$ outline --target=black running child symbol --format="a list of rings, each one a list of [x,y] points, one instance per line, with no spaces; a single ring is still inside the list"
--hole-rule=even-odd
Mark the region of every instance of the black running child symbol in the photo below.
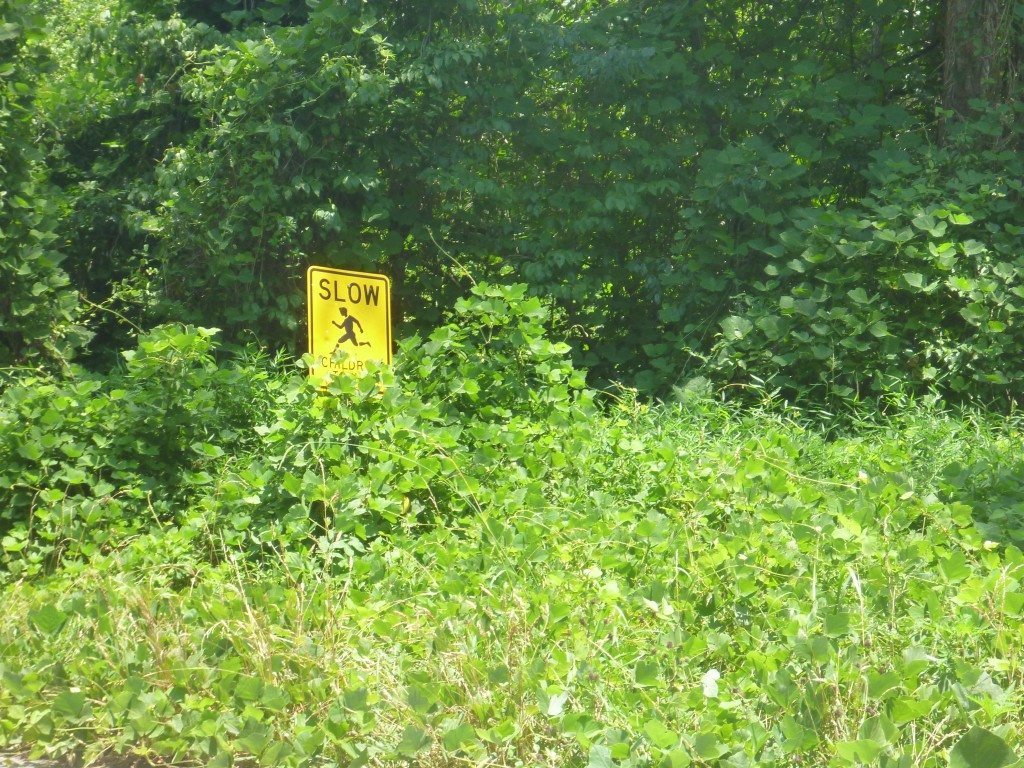
[[[338,340],[336,344],[336,349],[346,342],[351,341],[355,347],[371,346],[370,342],[364,341],[358,341],[355,330],[357,327],[360,334],[364,333],[364,329],[358,319],[354,316],[350,315],[346,307],[339,307],[340,316],[344,318],[342,322],[332,321],[333,325],[344,331],[344,333]]]

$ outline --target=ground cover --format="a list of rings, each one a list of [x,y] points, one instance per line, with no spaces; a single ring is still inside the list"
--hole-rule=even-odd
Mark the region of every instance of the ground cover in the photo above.
[[[216,765],[789,766],[794,765],[999,766],[1023,751],[1022,630],[1024,607],[1022,435],[1018,421],[918,404],[888,403],[889,414],[821,422],[779,402],[740,409],[692,391],[670,406],[642,404],[625,392],[594,400],[558,346],[538,333],[543,307],[516,290],[481,287],[452,323],[404,350],[396,369],[319,389],[264,362],[214,360],[213,334],[179,329],[147,337],[121,372],[101,380],[7,388],[0,409],[6,509],[0,649],[0,749],[95,760],[128,754],[159,763]],[[158,387],[184,382],[185,413]],[[185,459],[149,450],[180,445]],[[59,414],[46,415],[55,397],[69,399]]]

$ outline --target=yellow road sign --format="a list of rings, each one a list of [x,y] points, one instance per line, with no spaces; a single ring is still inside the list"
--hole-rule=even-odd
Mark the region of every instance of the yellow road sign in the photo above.
[[[365,363],[371,360],[391,363],[390,279],[383,275],[312,266],[307,271],[307,299],[309,352],[314,358],[311,374],[340,373],[357,373],[365,370]],[[335,354],[344,351],[344,356]]]

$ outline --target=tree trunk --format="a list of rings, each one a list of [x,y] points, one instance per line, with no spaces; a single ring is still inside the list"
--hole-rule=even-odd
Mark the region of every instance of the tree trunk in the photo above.
[[[1019,62],[1015,60],[1018,49],[1015,31],[1014,8],[1016,0],[946,0],[944,55],[944,107],[962,119],[971,113],[970,101],[977,99],[990,103],[1002,103],[1011,98]]]

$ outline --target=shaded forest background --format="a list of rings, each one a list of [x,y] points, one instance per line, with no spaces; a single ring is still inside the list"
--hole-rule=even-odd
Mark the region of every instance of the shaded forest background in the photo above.
[[[5,0],[0,28],[0,339],[0,363],[8,371],[110,366],[137,330],[174,320],[221,328],[229,347],[253,342],[297,354],[304,351],[302,274],[309,263],[386,272],[395,285],[397,336],[428,331],[476,281],[522,282],[550,304],[548,324],[598,382],[619,381],[659,396],[707,379],[718,384],[766,383],[787,393],[827,401],[901,390],[1006,403],[1019,395],[1024,368],[1024,172],[1021,65],[1024,58],[1024,3],[1009,0],[761,2],[264,0]]]

